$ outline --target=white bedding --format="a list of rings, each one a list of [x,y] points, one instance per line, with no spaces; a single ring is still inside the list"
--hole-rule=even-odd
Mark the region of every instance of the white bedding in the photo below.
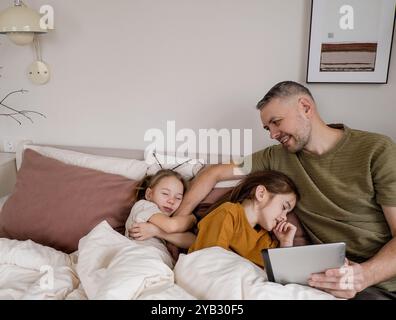
[[[333,296],[313,288],[296,284],[281,285],[267,281],[267,277],[265,271],[249,261],[234,253],[219,247],[211,247],[191,253],[187,255],[181,255],[174,269],[176,283],[190,293],[199,299],[212,300],[242,300],[240,299],[253,300],[286,299],[334,299]]]
[[[79,284],[78,278],[73,268],[73,264],[70,256],[54,249],[37,244],[31,241],[20,241],[4,239],[0,239],[0,299],[65,299]]]
[[[268,282],[264,271],[250,262],[233,253],[217,247],[201,250],[188,255],[181,255],[173,271],[164,261],[169,261],[168,253],[153,247],[148,247],[130,240],[113,230],[106,222],[102,222],[80,241],[78,252],[69,255],[33,242],[0,239],[0,299],[148,299],[152,300],[223,299],[332,299],[333,297],[321,291],[299,285],[290,285],[284,286]]]
[[[113,230],[107,222],[102,222],[87,235],[80,240],[78,252],[68,255],[51,248],[40,245],[30,241],[20,241],[4,239],[0,239],[0,299],[121,299],[173,299],[182,300],[194,298],[174,283],[174,275],[172,270],[164,261],[168,261],[169,252],[163,252],[157,248],[144,246],[130,240]]]
[[[76,270],[86,294],[89,299],[153,299],[154,296],[160,299],[194,299],[175,284],[173,270],[163,261],[168,261],[169,252],[162,251],[155,247],[141,245],[136,241],[132,241],[116,232],[111,227],[107,222],[103,222],[91,231],[87,236],[80,240],[79,247],[78,262],[76,266]]]

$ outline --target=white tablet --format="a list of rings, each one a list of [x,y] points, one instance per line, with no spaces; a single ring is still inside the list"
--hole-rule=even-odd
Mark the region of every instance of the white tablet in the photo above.
[[[269,281],[285,284],[290,283],[296,283],[306,285],[308,280],[313,273],[321,273],[328,269],[338,268],[344,265],[345,259],[345,243],[341,242],[339,243],[321,244],[282,248],[266,249],[262,251],[265,267]]]

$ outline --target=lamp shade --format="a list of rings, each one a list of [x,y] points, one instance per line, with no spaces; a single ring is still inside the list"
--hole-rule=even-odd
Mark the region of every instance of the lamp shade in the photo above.
[[[20,45],[29,43],[33,41],[34,33],[46,33],[48,29],[42,29],[40,26],[40,21],[41,17],[38,13],[31,9],[25,6],[19,5],[7,9],[0,13],[0,34],[7,34],[12,41]]]

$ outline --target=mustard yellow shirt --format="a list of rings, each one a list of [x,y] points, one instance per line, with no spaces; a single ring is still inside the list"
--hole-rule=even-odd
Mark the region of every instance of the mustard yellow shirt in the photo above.
[[[232,251],[262,267],[264,266],[261,250],[268,248],[273,248],[278,246],[278,240],[272,239],[268,231],[261,229],[258,231],[251,226],[248,221],[243,206],[239,203],[226,202],[215,209],[199,222],[198,227],[198,234],[196,240],[190,248],[188,253],[209,247],[219,246]]]

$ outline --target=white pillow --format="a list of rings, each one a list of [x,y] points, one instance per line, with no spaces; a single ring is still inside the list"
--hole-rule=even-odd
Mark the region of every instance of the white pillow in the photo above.
[[[146,174],[148,166],[144,161],[133,159],[100,156],[82,153],[74,151],[42,146],[30,145],[28,144],[23,146],[23,150],[27,149],[31,149],[39,153],[44,156],[60,161],[64,163],[81,167],[88,168],[108,173],[120,175],[133,180],[141,180]],[[18,164],[18,170],[20,165]]]
[[[159,170],[164,169],[172,169],[182,175],[185,179],[189,180],[195,176],[204,166],[205,164],[204,160],[200,159],[194,159],[183,157],[178,157],[173,155],[157,153],[158,152],[145,152],[145,161],[148,166],[147,174],[152,175],[156,174]]]

